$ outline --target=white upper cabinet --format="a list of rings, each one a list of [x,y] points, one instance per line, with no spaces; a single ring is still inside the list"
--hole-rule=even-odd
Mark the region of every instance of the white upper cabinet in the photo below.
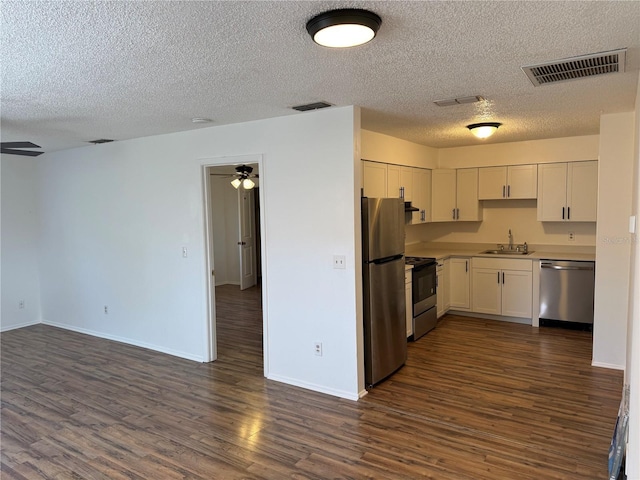
[[[381,163],[366,161],[362,161],[363,173],[363,182],[364,196],[372,198],[382,198],[387,197],[387,165]]]
[[[412,205],[420,210],[412,213],[412,224],[417,224],[431,222],[431,170],[420,168],[414,168],[412,179]]]
[[[598,170],[597,161],[587,161],[585,162],[557,163],[553,164],[539,164],[538,169],[539,176],[538,191],[537,220],[542,221],[549,221],[596,222]]]
[[[516,166],[486,167],[479,168],[478,181],[478,196],[480,200],[509,199],[535,199],[537,196],[537,186],[538,178],[537,165],[514,165]]]
[[[457,221],[477,221],[482,220],[482,209],[478,199],[478,168],[455,169],[440,169],[432,171],[432,222]]]

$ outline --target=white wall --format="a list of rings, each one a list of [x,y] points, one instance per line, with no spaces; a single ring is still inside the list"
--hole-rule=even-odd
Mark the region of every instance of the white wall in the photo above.
[[[488,144],[482,144],[474,146],[447,148],[438,150],[438,168],[458,168],[482,166],[516,165],[520,164],[547,163],[592,160],[598,159],[599,135],[584,136],[546,139],[519,142]]]
[[[434,148],[417,144],[390,136],[383,134],[366,130],[361,130],[361,158],[365,160],[376,161],[385,163],[424,168],[437,168],[438,154],[438,150]]]
[[[360,110],[352,107],[341,107],[272,119],[119,142],[48,154],[38,169],[41,194],[42,233],[40,239],[43,318],[45,322],[116,339],[197,360],[205,359],[206,291],[202,166],[211,162],[210,158],[262,153],[261,186],[264,195],[265,289],[264,315],[269,325],[265,333],[268,377],[349,398],[356,398],[362,387],[360,340],[362,318],[356,294],[360,287],[359,207],[355,188],[359,183],[359,137],[354,130]],[[347,269],[332,269],[333,254],[346,255]],[[313,342],[323,341],[323,357],[314,356]],[[189,247],[189,258],[181,258],[182,246]],[[103,305],[109,305],[109,315],[103,313]]]
[[[597,239],[596,250],[596,286],[594,322],[593,365],[624,369],[626,354],[626,332],[628,316],[628,306],[631,242],[628,226],[632,200],[634,137],[634,112],[602,115],[600,125],[599,178]]]
[[[0,232],[1,244],[1,276],[2,280],[1,299],[0,330],[4,331],[40,322],[39,272],[37,263],[36,246],[38,233],[37,192],[35,186],[36,158],[2,155],[0,160],[1,194]],[[24,301],[24,308],[19,308],[20,301]]]
[[[230,178],[210,176],[210,189],[212,200],[212,208],[215,280],[216,285],[231,284],[240,285],[240,275],[239,256],[237,244],[239,237],[239,222],[238,191],[230,183]]]
[[[629,301],[629,313],[627,327],[627,351],[625,375],[625,384],[630,386],[630,406],[629,441],[627,450],[626,471],[628,480],[640,480],[640,474],[640,237],[637,223],[635,234],[631,235],[631,249]],[[634,145],[633,160],[634,168],[632,196],[632,215],[636,216],[636,221],[640,220],[640,80],[639,78],[636,96],[634,124]]]

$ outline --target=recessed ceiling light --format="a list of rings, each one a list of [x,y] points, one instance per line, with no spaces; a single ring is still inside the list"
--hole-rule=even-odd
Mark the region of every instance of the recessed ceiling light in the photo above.
[[[315,42],[323,46],[335,48],[342,48],[360,45],[368,42],[374,38],[381,24],[381,18],[374,13],[367,10],[357,9],[339,9],[330,11],[320,14],[308,21],[306,27],[308,32]]]
[[[483,122],[479,123],[467,125],[467,127],[477,138],[484,139],[489,137],[493,135],[502,124],[497,122]]]
[[[195,117],[191,119],[192,123],[209,123],[213,122],[213,120],[208,118],[199,117]]]

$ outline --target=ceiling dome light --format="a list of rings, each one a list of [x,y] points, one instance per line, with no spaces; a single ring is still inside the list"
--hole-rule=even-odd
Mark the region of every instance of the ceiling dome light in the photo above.
[[[482,122],[484,123],[479,123],[467,125],[467,127],[477,138],[484,139],[489,137],[493,135],[502,124],[495,122]]]
[[[323,46],[335,48],[342,48],[360,45],[368,42],[374,38],[381,24],[381,18],[374,13],[366,10],[356,9],[339,9],[323,13],[315,17],[308,21],[306,27],[308,32],[316,43]]]

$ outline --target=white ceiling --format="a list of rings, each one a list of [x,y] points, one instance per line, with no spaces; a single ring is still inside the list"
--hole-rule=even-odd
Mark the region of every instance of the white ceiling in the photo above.
[[[75,147],[97,138],[125,139],[204,127],[190,121],[192,117],[208,117],[215,122],[205,127],[301,113],[290,110],[291,106],[322,100],[338,105],[362,106],[362,127],[437,148],[478,144],[464,126],[483,119],[505,124],[487,143],[594,134],[599,133],[599,114],[633,110],[640,62],[640,1],[378,1],[370,2],[284,1],[97,1],[1,1],[1,22],[1,124],[3,141],[32,141],[51,151]],[[330,8],[368,8],[383,17],[378,37],[365,46],[335,51],[314,44],[304,28],[308,19]],[[626,72],[534,88],[519,67],[574,56],[628,47]],[[489,101],[484,110],[476,104],[437,108],[433,100],[481,94]]]

